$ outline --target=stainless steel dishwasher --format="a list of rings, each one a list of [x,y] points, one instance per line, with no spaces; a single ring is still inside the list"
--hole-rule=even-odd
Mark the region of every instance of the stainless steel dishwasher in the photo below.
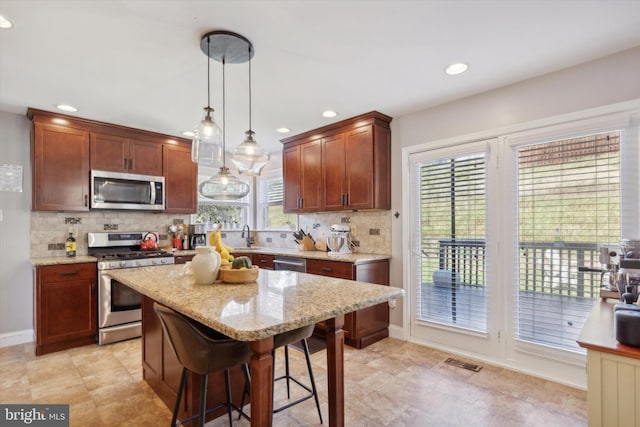
[[[306,259],[302,258],[288,257],[282,257],[276,256],[273,261],[275,270],[284,270],[300,272],[306,272]]]

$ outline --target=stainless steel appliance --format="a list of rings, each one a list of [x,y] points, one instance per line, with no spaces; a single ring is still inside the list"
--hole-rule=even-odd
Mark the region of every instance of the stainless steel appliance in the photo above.
[[[199,246],[206,246],[207,244],[207,235],[205,234],[192,234],[190,237],[190,246],[193,250],[194,249]]]
[[[165,210],[165,193],[164,176],[152,176],[105,171],[91,170],[91,209],[114,209],[137,210]]]
[[[98,258],[97,266],[98,272],[98,344],[102,345],[141,336],[141,295],[125,285],[112,279],[108,275],[109,271],[115,269],[174,264],[173,254],[165,251],[140,251],[140,243],[146,232],[114,233],[88,233],[88,243],[89,255]]]
[[[342,224],[333,224],[330,228],[331,233],[329,237],[327,237],[327,245],[330,250],[329,255],[333,255],[348,254],[352,252],[352,243],[350,234],[351,230],[350,226]]]
[[[278,256],[274,258],[274,270],[284,270],[300,272],[306,272],[306,261],[304,258],[286,257]]]

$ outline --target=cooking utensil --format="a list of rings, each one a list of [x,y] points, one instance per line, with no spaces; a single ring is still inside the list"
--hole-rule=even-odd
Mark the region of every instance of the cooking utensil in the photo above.
[[[159,239],[157,233],[153,232],[147,232],[144,236],[140,243],[140,249],[143,251],[158,251],[158,244],[157,244]]]

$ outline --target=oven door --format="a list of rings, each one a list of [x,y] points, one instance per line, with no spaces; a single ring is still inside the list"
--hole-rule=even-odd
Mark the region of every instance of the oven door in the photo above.
[[[140,322],[142,317],[141,310],[142,297],[139,293],[123,284],[107,276],[106,271],[100,271],[99,280],[98,313],[99,319],[99,328],[103,328],[135,322]]]

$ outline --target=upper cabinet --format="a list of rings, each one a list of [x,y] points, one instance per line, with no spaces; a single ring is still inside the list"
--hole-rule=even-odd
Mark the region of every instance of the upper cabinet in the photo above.
[[[197,209],[197,164],[191,161],[191,145],[186,143],[178,144],[170,144],[168,143],[163,145],[164,170],[165,182],[165,193],[166,197],[165,208],[165,212],[176,213],[195,213]]]
[[[391,136],[390,127],[391,117],[375,111],[282,140],[283,145],[284,210],[288,213],[316,212],[342,210],[381,209],[390,209],[391,199],[390,183],[391,179]]]
[[[191,142],[186,139],[110,124],[29,108],[27,115],[33,122],[31,138],[33,189],[32,211],[89,211],[90,170],[102,170],[165,177],[166,199],[166,212],[179,213],[194,213],[197,208],[196,192],[197,180],[197,165],[192,162],[190,156]]]
[[[92,169],[128,173],[157,176],[162,176],[163,168],[163,151],[162,144],[155,142],[149,142],[112,135],[100,133],[91,133],[90,138],[91,142],[90,147],[90,163]]]
[[[36,123],[33,126],[31,137],[32,189],[32,209],[40,211],[89,211],[89,133],[85,131],[46,123]]]

